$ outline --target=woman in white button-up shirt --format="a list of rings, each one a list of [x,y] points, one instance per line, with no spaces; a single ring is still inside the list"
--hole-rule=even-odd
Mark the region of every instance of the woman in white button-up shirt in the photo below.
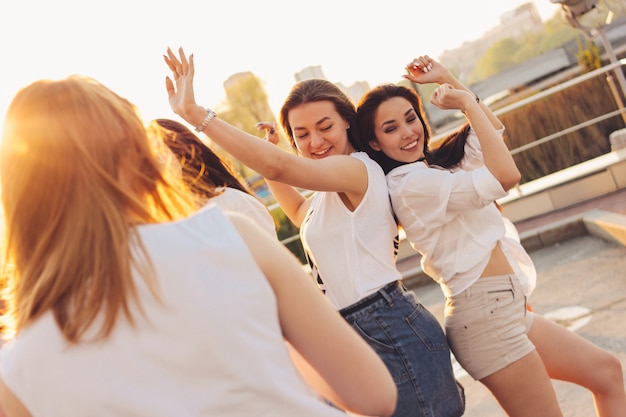
[[[393,208],[414,249],[421,253],[423,270],[440,284],[446,297],[445,326],[450,346],[457,359],[470,375],[488,387],[508,414],[518,416],[560,416],[561,412],[550,378],[565,380],[584,386],[592,392],[599,416],[625,416],[626,399],[620,362],[615,356],[562,327],[527,310],[526,299],[534,287],[536,275],[532,261],[514,234],[508,233],[506,223],[495,202],[520,180],[520,174],[502,138],[504,126],[485,104],[441,65],[426,55],[409,63],[407,79],[417,83],[439,83],[430,101],[439,108],[461,110],[469,122],[435,149],[428,148],[429,131],[419,99],[413,90],[395,85],[383,85],[369,91],[359,104],[357,117],[363,146],[385,171]]]

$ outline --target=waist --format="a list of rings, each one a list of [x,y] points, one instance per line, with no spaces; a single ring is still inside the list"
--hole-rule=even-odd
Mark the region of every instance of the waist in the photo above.
[[[353,304],[338,311],[344,318],[353,314],[378,302],[382,300],[388,300],[392,292],[399,289],[403,289],[402,283],[399,279],[388,284],[371,295],[367,296]]]
[[[489,261],[485,267],[480,277],[482,278],[487,277],[513,274],[514,272],[509,262],[501,248],[498,242],[491,253]]]

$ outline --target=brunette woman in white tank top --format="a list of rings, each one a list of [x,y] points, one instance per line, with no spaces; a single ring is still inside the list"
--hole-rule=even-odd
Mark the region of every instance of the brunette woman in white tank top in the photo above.
[[[235,128],[195,102],[193,88],[194,60],[181,49],[176,54],[168,49],[166,62],[172,72],[173,79],[168,77],[166,86],[172,109],[191,125],[196,127],[237,159],[265,177],[275,197],[290,220],[301,229],[301,238],[319,285],[329,301],[382,358],[396,381],[399,396],[394,417],[443,416],[461,416],[464,410],[463,392],[454,378],[448,345],[443,330],[433,315],[402,285],[401,276],[395,266],[398,229],[393,215],[383,172],[364,152],[356,152],[355,108],[350,99],[336,86],[328,81],[316,79],[302,81],[294,85],[281,109],[280,121],[298,156],[274,146],[279,137],[273,123],[263,123],[258,126],[268,131],[265,141]],[[306,199],[297,189],[317,191]]]

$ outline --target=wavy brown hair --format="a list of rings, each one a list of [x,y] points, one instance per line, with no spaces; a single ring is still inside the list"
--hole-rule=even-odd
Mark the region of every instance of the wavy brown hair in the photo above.
[[[177,159],[180,164],[184,181],[189,185],[191,191],[205,200],[209,199],[222,193],[217,187],[227,187],[234,188],[247,193],[253,195],[248,186],[235,172],[230,163],[222,158],[199,139],[191,130],[181,123],[170,119],[154,119],[149,124],[149,130],[162,140]]]

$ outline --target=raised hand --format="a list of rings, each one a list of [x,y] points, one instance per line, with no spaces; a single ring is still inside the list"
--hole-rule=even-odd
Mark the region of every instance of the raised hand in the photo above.
[[[193,86],[194,68],[194,63],[193,54],[188,57],[186,56],[182,47],[178,49],[179,54],[178,58],[168,46],[167,53],[164,57],[165,62],[172,72],[173,81],[168,75],[166,78],[166,88],[168,95],[170,106],[175,113],[186,119],[186,115],[198,106],[195,101]]]
[[[407,73],[402,76],[410,81],[420,84],[435,83],[441,84],[445,82],[445,77],[449,76],[447,68],[428,56],[427,54],[413,59],[406,67]]]
[[[257,129],[262,130],[266,130],[265,140],[273,144],[278,144],[279,136],[277,130],[276,123],[272,122],[258,122],[256,125]]]
[[[477,104],[472,94],[467,91],[454,88],[451,84],[444,83],[437,88],[432,94],[430,102],[434,105],[442,109],[457,110],[465,111],[468,106],[473,104],[477,106]]]

